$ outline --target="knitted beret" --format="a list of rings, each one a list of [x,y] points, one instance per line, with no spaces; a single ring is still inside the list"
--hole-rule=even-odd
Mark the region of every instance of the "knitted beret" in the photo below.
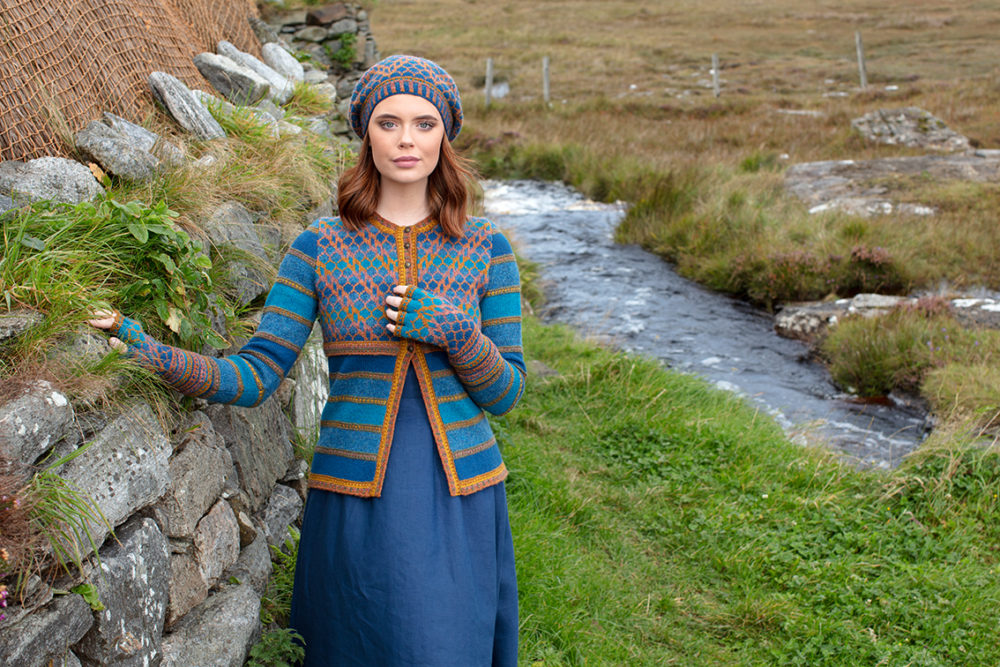
[[[435,63],[415,56],[398,55],[386,58],[374,65],[364,73],[358,81],[351,96],[349,116],[351,125],[357,136],[363,138],[367,132],[369,120],[376,105],[388,97],[399,94],[409,94],[425,98],[437,108],[443,120],[448,140],[454,140],[461,128],[463,117],[458,89],[454,80],[445,70]]]

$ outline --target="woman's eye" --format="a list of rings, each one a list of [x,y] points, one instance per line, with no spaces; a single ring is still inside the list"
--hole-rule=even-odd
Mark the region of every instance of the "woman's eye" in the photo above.
[[[383,128],[384,129],[391,129],[395,127],[395,123],[392,121],[382,121],[379,126]]]
[[[433,129],[434,125],[434,123],[429,121],[423,121],[418,124],[419,129],[424,129],[426,130]]]

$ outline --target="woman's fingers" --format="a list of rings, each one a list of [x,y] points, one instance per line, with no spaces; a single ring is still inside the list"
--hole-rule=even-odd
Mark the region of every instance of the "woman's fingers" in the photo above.
[[[403,285],[395,285],[392,290],[396,295],[404,296],[408,287],[409,286]]]
[[[386,317],[392,322],[398,322],[398,311],[390,308],[386,308],[385,313]]]
[[[128,350],[128,346],[124,342],[119,339],[115,337],[111,337],[108,342],[111,347],[118,352],[122,353],[126,353]]]
[[[386,301],[387,305],[397,310],[399,309],[402,302],[402,298],[398,296],[387,296]]]
[[[103,310],[98,310],[93,313],[93,318],[87,320],[87,323],[97,328],[104,329],[110,329],[114,323],[114,314],[111,312]]]

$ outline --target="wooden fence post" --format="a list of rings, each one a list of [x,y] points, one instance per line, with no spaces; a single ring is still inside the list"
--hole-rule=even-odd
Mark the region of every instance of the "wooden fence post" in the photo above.
[[[712,55],[712,76],[714,97],[716,98],[720,97],[720,88],[719,65],[718,55],[714,53]]]
[[[488,58],[486,62],[485,98],[485,105],[487,109],[490,108],[493,83],[493,58]]]
[[[542,61],[543,79],[543,98],[546,105],[549,105],[550,101],[550,60],[549,56],[544,56]]]
[[[862,39],[860,31],[856,31],[855,34],[856,49],[858,64],[860,82],[860,86],[863,90],[867,88],[867,77],[864,51]]]

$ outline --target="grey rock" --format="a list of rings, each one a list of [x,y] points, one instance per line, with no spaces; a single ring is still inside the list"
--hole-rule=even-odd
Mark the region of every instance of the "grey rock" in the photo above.
[[[284,26],[300,26],[306,24],[307,18],[308,10],[304,9],[299,9],[283,13],[280,18],[280,23]]]
[[[0,193],[9,196],[14,203],[21,204],[35,201],[48,200],[73,204],[91,200],[105,191],[96,180],[90,169],[76,161],[58,157],[42,157],[25,162],[7,161],[0,163]]]
[[[879,317],[902,305],[915,303],[915,299],[905,297],[863,293],[848,299],[841,299],[833,301],[792,304],[785,305],[775,316],[774,329],[780,335],[813,343],[820,339],[830,328],[836,326],[846,315],[856,315],[864,317]]]
[[[229,504],[223,500],[219,500],[199,522],[193,540],[195,558],[205,582],[211,587],[218,581],[224,570],[234,563],[239,555],[239,531],[235,515]]]
[[[196,168],[203,169],[210,167],[215,164],[217,160],[216,156],[209,154],[205,154],[200,158],[193,163]]]
[[[302,64],[281,45],[275,40],[270,43],[264,44],[262,49],[262,53],[265,63],[279,73],[296,81],[303,81],[305,73]]]
[[[775,315],[774,328],[779,335],[808,342],[815,342],[830,327],[834,325],[846,314],[849,303],[849,299],[843,299],[833,302],[827,302],[796,304],[787,304]]]
[[[14,202],[9,196],[0,193],[0,215],[17,208],[17,206]]]
[[[912,300],[905,297],[867,293],[857,294],[857,295],[850,299],[849,304],[848,311],[853,313],[856,312],[873,315],[879,311],[885,311],[890,310],[904,303],[912,302]]]
[[[271,87],[268,81],[252,70],[226,57],[215,54],[205,52],[194,56],[194,63],[201,73],[212,85],[219,92],[232,103],[242,105],[253,105],[270,92]]]
[[[314,9],[308,12],[306,16],[306,23],[309,25],[326,25],[342,19],[348,17],[350,12],[347,6],[343,3],[337,3]]]
[[[316,84],[328,81],[328,74],[324,71],[313,69],[311,69],[304,72],[304,82],[311,84]],[[353,83],[352,85],[352,91],[353,89]]]
[[[159,162],[152,154],[132,144],[126,136],[115,131],[107,125],[98,121],[92,121],[75,136],[76,147],[88,159],[98,163],[105,171],[131,181],[147,180],[154,175]]]
[[[43,314],[36,311],[22,309],[0,313],[0,344],[26,332],[43,321],[45,317]]]
[[[226,475],[232,466],[232,460],[228,450],[216,444],[214,428],[207,416],[199,412],[202,418],[197,430],[188,434],[182,442],[183,449],[170,460],[171,486],[159,505],[165,513],[170,537],[192,539],[199,521],[223,491]]]
[[[169,554],[167,541],[153,520],[135,517],[117,531],[118,542],[101,549],[101,576],[96,579],[99,598],[106,609],[96,614],[95,623],[75,649],[87,664],[115,667],[139,667],[156,663],[160,658],[160,643],[166,612],[169,576]]]
[[[50,667],[82,667],[82,664],[79,659],[72,651],[65,653],[65,655],[54,658],[49,666]]]
[[[244,549],[259,538],[259,532],[251,517],[243,510],[236,512],[236,516],[239,532],[240,549]]]
[[[204,141],[227,136],[225,132],[204,106],[194,96],[189,88],[175,77],[162,72],[153,72],[149,77],[148,81],[154,97],[182,127]]]
[[[287,122],[282,120],[278,122],[279,135],[283,136],[286,135],[298,135],[304,130],[297,125]]]
[[[223,581],[229,581],[235,578],[239,583],[251,586],[258,595],[263,595],[272,569],[272,565],[269,546],[264,536],[260,536],[241,551],[238,561],[223,574]]]
[[[930,155],[924,156],[885,158],[861,161],[849,160],[812,162],[793,165],[786,170],[785,186],[788,191],[801,199],[813,213],[836,209],[863,216],[897,213],[932,215],[936,212],[932,207],[915,204],[894,202],[890,197],[888,186],[880,184],[880,180],[900,176],[920,176],[939,181],[995,182],[1000,179],[1000,159],[986,158],[970,155]]]
[[[295,39],[304,41],[315,42],[320,42],[326,40],[329,36],[328,30],[326,28],[318,26],[309,26],[296,31],[294,34]]]
[[[290,441],[290,424],[273,396],[256,408],[251,409],[229,406],[213,405],[206,410],[217,432],[224,437],[239,475],[241,488],[247,495],[249,512],[255,512],[262,508],[278,479],[285,473],[294,455]]]
[[[336,84],[338,98],[348,102],[348,104],[358,79],[350,77],[346,77],[339,80]],[[347,113],[342,113],[346,119]]]
[[[363,62],[362,67],[366,70],[378,62],[380,58],[374,38],[369,34],[364,41],[364,45]]]
[[[308,462],[303,459],[297,459],[292,462],[287,472],[282,478],[282,483],[290,483],[303,478],[308,474],[309,466]]]
[[[5,667],[46,667],[50,660],[61,658],[69,652],[69,648],[82,638],[94,622],[90,607],[80,595],[71,594],[57,597],[49,604],[15,623],[0,624],[0,653]]]
[[[40,381],[26,388],[20,395],[0,405],[0,447],[9,459],[23,466],[30,466],[55,443],[63,438],[71,431],[74,413],[73,408],[67,398],[45,381]]]
[[[228,41],[219,41],[217,48],[218,54],[228,58],[237,64],[254,72],[267,82],[271,88],[267,96],[278,104],[284,104],[290,99],[294,84],[286,77],[255,57],[238,49]]]
[[[352,136],[352,130],[346,121],[340,118],[338,118],[330,122],[330,129],[331,133],[338,137],[347,136]]]
[[[316,324],[301,351],[299,356],[289,375],[296,380],[295,390],[292,399],[291,414],[293,425],[297,432],[308,441],[315,442],[319,432],[322,409],[326,402],[326,397],[329,391],[329,362],[323,350],[322,332],[320,326]]]
[[[180,148],[151,131],[109,112],[104,112],[102,122],[117,132],[122,134],[129,138],[132,143],[139,148],[150,153],[167,165],[174,167],[180,166],[184,161],[184,153]]]
[[[255,35],[260,43],[265,46],[269,43],[278,42],[279,38],[278,31],[271,25],[255,16],[249,16],[248,21]]]
[[[952,299],[950,303],[953,314],[957,320],[965,326],[973,328],[982,327],[994,329],[1000,329],[1000,295],[994,295],[994,297],[973,295],[967,297]]]
[[[97,435],[84,452],[58,470],[58,474],[97,505],[111,526],[117,526],[138,510],[156,501],[165,491],[169,483],[169,467],[170,443],[148,405],[143,402],[128,407]],[[109,533],[104,523],[90,522],[88,527],[95,543],[100,544]]]
[[[197,562],[192,553],[171,553],[170,561],[169,599],[166,620],[167,626],[172,626],[190,611],[207,598],[209,587],[202,574]]]
[[[312,132],[322,137],[332,138],[332,134],[330,130],[330,126],[329,122],[322,118],[316,117],[308,118],[308,129]]]
[[[287,536],[287,528],[300,517],[303,506],[303,501],[295,491],[286,486],[279,484],[275,488],[268,502],[264,512],[264,521],[268,543],[272,545],[280,545]]]
[[[98,333],[88,326],[88,330],[78,330],[70,333],[60,341],[50,354],[48,358],[58,360],[65,366],[85,367],[99,363],[110,351],[106,336]]]
[[[203,224],[212,245],[237,249],[225,264],[231,288],[238,303],[242,305],[248,304],[268,290],[273,279],[273,271],[269,256],[261,242],[254,223],[254,217],[247,209],[237,202],[232,201],[224,203],[211,214]]]
[[[162,667],[240,667],[260,632],[259,610],[261,601],[251,586],[245,584],[226,588],[210,597],[184,617],[171,634],[164,638]]]
[[[942,151],[969,151],[971,147],[968,138],[948,128],[944,122],[927,111],[916,107],[906,107],[899,109],[879,109],[851,121],[851,125],[867,139],[890,145],[902,145]]]
[[[331,37],[338,37],[343,34],[355,34],[358,30],[358,25],[357,21],[351,18],[344,18],[332,24],[327,28],[328,34]]]
[[[330,100],[331,104],[335,105],[337,101],[337,89],[336,85],[325,82],[324,83],[314,84],[314,91],[326,97]]]
[[[264,99],[255,107],[260,111],[267,114],[276,121],[279,121],[283,119],[285,115],[285,110],[278,106],[272,101],[268,99]]]
[[[237,107],[225,100],[200,89],[192,89],[190,93],[207,109],[217,109],[225,114],[230,115],[236,112]]]

